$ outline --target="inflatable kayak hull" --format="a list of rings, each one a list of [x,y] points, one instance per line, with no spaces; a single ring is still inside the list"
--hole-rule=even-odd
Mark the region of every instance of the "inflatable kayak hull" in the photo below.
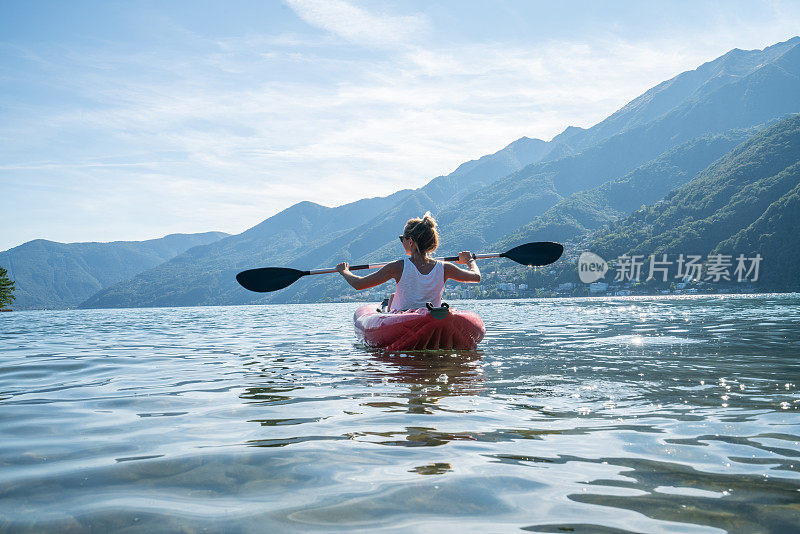
[[[485,324],[478,315],[469,311],[450,309],[445,318],[435,319],[427,308],[402,312],[382,313],[377,311],[377,305],[367,305],[358,307],[354,315],[354,325],[357,337],[366,345],[375,348],[381,348],[392,351],[411,350],[432,350],[451,349],[474,350],[485,334]]]

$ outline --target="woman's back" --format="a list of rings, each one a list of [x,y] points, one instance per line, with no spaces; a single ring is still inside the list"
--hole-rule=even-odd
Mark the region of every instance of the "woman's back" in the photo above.
[[[398,236],[405,252],[410,258],[389,263],[376,272],[363,277],[352,274],[347,263],[342,261],[336,268],[353,288],[359,290],[377,286],[393,279],[397,282],[396,292],[390,300],[390,310],[397,311],[422,308],[429,302],[437,307],[441,306],[441,300],[446,279],[450,279],[460,282],[480,282],[480,273],[472,253],[465,251],[459,252],[458,263],[468,266],[464,269],[453,263],[434,260],[430,256],[438,247],[439,239],[435,220],[428,211],[422,218],[408,219],[402,235]]]
[[[444,271],[444,265],[442,261],[436,261],[432,269],[426,274],[422,274],[409,258],[405,258],[403,262],[403,268],[401,277],[397,285],[391,308],[394,311],[423,308],[428,301],[435,306],[440,306],[445,282]]]

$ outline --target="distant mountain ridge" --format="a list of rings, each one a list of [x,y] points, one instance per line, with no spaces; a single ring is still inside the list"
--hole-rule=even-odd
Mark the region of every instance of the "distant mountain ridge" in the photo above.
[[[437,177],[420,189],[395,193],[394,198],[385,197],[380,209],[364,210],[348,224],[329,224],[342,208],[325,208],[308,203],[293,206],[246,232],[194,250],[92,296],[84,305],[102,307],[316,301],[349,292],[336,277],[313,277],[274,294],[261,295],[244,292],[232,280],[237,270],[268,265],[313,268],[331,266],[342,260],[357,262],[390,259],[398,255],[396,236],[406,219],[431,210],[440,221],[444,250],[493,248],[514,236],[521,237],[536,218],[581,193],[604,188],[606,200],[598,206],[597,219],[586,227],[575,227],[579,233],[627,214],[633,206],[655,202],[658,196],[688,180],[706,164],[742,138],[706,140],[738,130],[746,131],[800,110],[800,37],[759,50],[747,51],[736,50],[652,88],[591,129],[569,128],[549,142],[522,138],[496,153],[464,164],[449,175]],[[669,152],[686,143],[699,143],[692,149],[686,148],[684,157],[699,157],[696,162],[669,160],[680,156]],[[606,201],[623,187],[628,187],[626,201],[613,206]]]
[[[675,110],[679,107],[723,86],[734,82],[777,60],[800,44],[800,36],[784,41],[760,50],[743,50],[736,48],[716,59],[703,64],[693,70],[684,72],[655,86],[633,100],[593,127],[586,129],[569,127],[551,142],[550,152],[543,157],[543,162],[578,153],[584,149],[621,132],[643,125]]]
[[[0,253],[0,265],[8,269],[10,278],[16,282],[14,308],[19,309],[63,308],[76,306],[100,289],[129,278],[141,272],[171,259],[195,246],[211,243],[229,235],[221,232],[208,232],[196,234],[172,234],[162,238],[143,241],[121,241],[106,243],[91,242],[81,243],[61,243],[39,239],[28,242]]]
[[[341,251],[340,245],[361,233],[366,221],[378,221],[372,223],[396,236],[392,215],[382,226],[379,221],[386,218],[388,214],[408,218],[407,213],[418,215],[426,210],[441,206],[467,192],[476,190],[539,158],[545,152],[546,142],[523,137],[497,152],[463,164],[449,175],[436,177],[420,189],[403,190],[389,196],[363,200],[330,209],[307,201],[295,204],[243,233],[187,253],[137,276],[128,282],[117,284],[99,292],[83,303],[83,307],[132,306],[142,305],[155,306],[205,304],[245,304],[264,300],[262,295],[242,291],[234,279],[237,272],[258,265],[301,265],[310,251]],[[316,257],[313,266],[325,258]],[[429,206],[420,212],[421,206]]]

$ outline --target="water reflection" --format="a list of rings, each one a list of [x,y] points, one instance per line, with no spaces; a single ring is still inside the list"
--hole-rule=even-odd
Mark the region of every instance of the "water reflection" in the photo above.
[[[290,382],[292,378],[288,377],[280,381],[284,384],[278,385],[274,385],[251,386],[244,388],[244,391],[240,394],[240,398],[246,401],[246,404],[278,404],[291,402],[297,395],[291,392],[297,393],[304,388],[299,385],[284,385],[285,382]]]
[[[412,392],[428,394],[431,399],[457,395],[477,395],[485,391],[483,384],[484,378],[483,351],[436,351],[401,353],[391,353],[380,351],[370,351],[371,358],[385,365],[381,372],[384,382],[393,381],[407,385]]]

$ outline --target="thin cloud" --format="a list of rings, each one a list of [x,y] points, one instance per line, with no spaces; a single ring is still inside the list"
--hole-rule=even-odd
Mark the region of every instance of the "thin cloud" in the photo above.
[[[298,16],[311,25],[324,29],[354,44],[378,47],[392,47],[415,40],[430,30],[430,21],[422,15],[380,15],[366,10],[351,3],[339,0],[286,0],[287,4],[295,11]]]

